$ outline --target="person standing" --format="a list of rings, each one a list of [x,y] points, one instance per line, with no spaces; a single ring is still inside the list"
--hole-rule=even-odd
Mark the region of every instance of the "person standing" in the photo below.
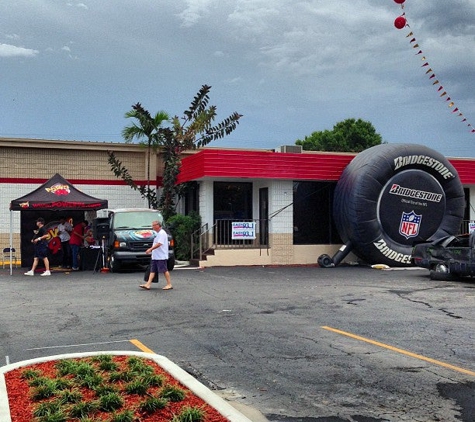
[[[34,259],[31,270],[23,274],[29,276],[33,276],[40,259],[43,260],[45,267],[45,271],[39,275],[44,276],[50,276],[51,274],[49,265],[49,261],[47,256],[48,252],[48,244],[47,240],[49,236],[44,227],[45,221],[42,217],[37,219],[36,224],[38,228],[34,238],[30,241],[34,244]]]
[[[171,282],[170,275],[167,267],[167,263],[169,251],[168,244],[168,235],[161,225],[160,221],[152,221],[152,227],[156,232],[152,247],[146,250],[146,253],[152,255],[150,267],[150,273],[148,281],[144,284],[140,285],[140,288],[149,290],[156,273],[163,273],[166,280],[166,285],[162,290],[169,290],[173,289]]]
[[[60,223],[58,226],[59,237],[61,242],[61,249],[63,254],[62,257],[62,268],[71,268],[71,247],[69,243],[70,239],[70,234],[73,229],[70,223],[63,217],[60,218]]]
[[[93,234],[93,230],[90,228],[86,228],[84,238],[84,247],[86,247],[88,248],[96,244],[96,240],[94,238]]]
[[[89,225],[87,221],[82,221],[75,225],[71,234],[69,243],[70,243],[72,255],[72,271],[79,271],[79,253],[80,249],[83,244],[85,236],[84,233],[85,228]]]

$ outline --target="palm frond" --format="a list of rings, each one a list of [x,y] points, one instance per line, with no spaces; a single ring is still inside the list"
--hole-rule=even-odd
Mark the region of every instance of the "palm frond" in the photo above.
[[[232,115],[225,119],[217,125],[209,128],[206,131],[201,137],[196,140],[195,144],[197,148],[203,147],[212,141],[220,139],[232,133],[236,129],[240,118],[243,116],[235,111]]]
[[[117,159],[113,151],[107,151],[108,157],[108,161],[111,166],[111,170],[117,178],[121,178],[128,185],[135,190],[139,187],[136,184],[133,180],[127,168],[123,166],[121,160]]]
[[[184,112],[184,114],[188,121],[193,119],[205,110],[209,101],[209,93],[211,86],[206,85],[202,85],[201,89],[198,92],[194,98],[188,110]]]

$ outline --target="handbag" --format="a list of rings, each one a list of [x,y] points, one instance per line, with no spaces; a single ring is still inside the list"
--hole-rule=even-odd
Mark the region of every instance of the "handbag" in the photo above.
[[[144,276],[144,281],[147,282],[149,278],[150,274],[150,266],[149,264],[146,268]],[[152,281],[154,283],[158,283],[159,281],[159,276],[158,272],[154,274],[156,275],[155,276]]]

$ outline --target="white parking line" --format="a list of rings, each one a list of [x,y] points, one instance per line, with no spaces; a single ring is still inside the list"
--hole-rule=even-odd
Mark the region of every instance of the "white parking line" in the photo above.
[[[27,351],[40,350],[56,349],[67,348],[71,348],[87,346],[102,345],[106,344],[127,343],[130,341],[128,340],[117,340],[119,341],[99,342],[94,343],[74,344],[69,345],[53,346],[49,346],[34,348],[26,349]]]

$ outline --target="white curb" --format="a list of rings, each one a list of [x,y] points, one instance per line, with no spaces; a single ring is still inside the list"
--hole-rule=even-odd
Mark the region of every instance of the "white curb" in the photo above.
[[[11,422],[11,418],[4,374],[10,371],[35,364],[55,360],[78,358],[107,354],[112,355],[118,355],[137,356],[153,360],[174,378],[180,382],[231,422],[253,422],[229,404],[177,365],[165,357],[160,355],[140,352],[120,351],[103,351],[101,352],[79,353],[65,354],[38,358],[19,362],[0,367],[0,422]]]

